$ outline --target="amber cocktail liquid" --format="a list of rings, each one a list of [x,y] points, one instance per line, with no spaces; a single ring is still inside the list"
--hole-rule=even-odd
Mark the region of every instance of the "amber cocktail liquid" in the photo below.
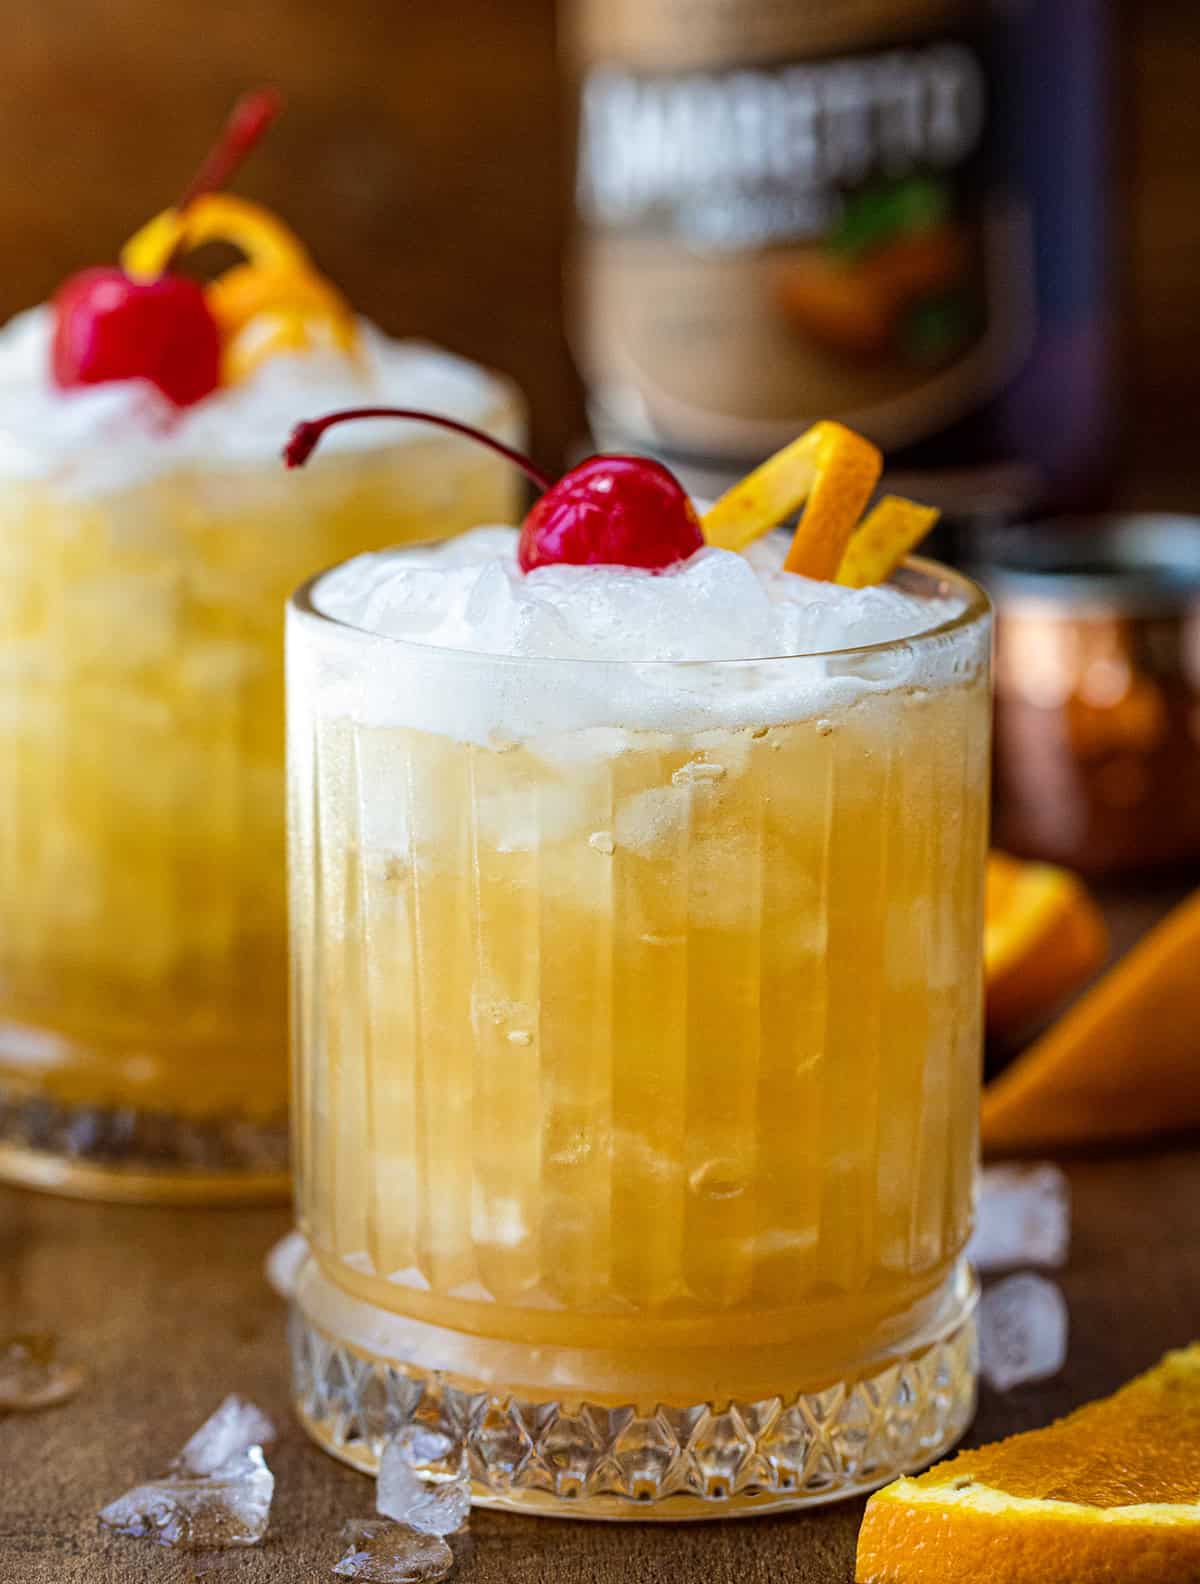
[[[974,1385],[973,1282],[961,1259],[972,1215],[980,1057],[980,931],[988,766],[987,617],[974,589],[925,564],[897,578],[914,600],[937,596],[956,613],[920,637],[833,654],[682,664],[478,655],[379,635],[330,617],[319,579],[294,600],[289,627],[290,797],[296,1058],[294,1128],[301,1215],[314,1255],[301,1278],[294,1342],[299,1408],[315,1438],[346,1460],[372,1469],[385,1435],[409,1417],[446,1421],[466,1437],[479,1502],[598,1517],[702,1517],[830,1499],[929,1461],[970,1419]]]
[[[6,478],[0,508],[0,970],[0,1177],[105,1197],[201,1198],[286,1191],[286,946],[284,838],[282,607],[297,578],[363,547],[421,536],[435,520],[447,533],[513,508],[513,476],[503,463],[452,437],[357,450],[304,481],[283,473],[276,446],[286,424],[276,417],[260,461],[156,465],[154,436],[144,442],[145,478],[80,481],[77,457],[55,478]],[[485,421],[511,436],[521,421],[503,385]]]

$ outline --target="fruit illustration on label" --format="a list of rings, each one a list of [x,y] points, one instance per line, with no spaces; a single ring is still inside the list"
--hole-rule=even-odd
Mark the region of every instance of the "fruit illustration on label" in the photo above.
[[[951,197],[945,184],[931,179],[911,178],[866,189],[848,201],[842,218],[820,248],[781,260],[776,282],[777,301],[783,317],[794,331],[836,355],[897,362],[916,367],[936,366],[955,357],[976,332],[981,312],[973,282],[975,274],[971,234],[952,218]]]

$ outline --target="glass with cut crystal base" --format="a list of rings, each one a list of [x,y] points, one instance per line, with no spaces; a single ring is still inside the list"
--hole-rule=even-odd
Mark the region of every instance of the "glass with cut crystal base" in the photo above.
[[[974,1203],[980,1058],[981,924],[989,745],[988,611],[973,586],[925,562],[896,574],[905,592],[952,601],[956,612],[916,638],[817,655],[688,663],[513,658],[442,649],[359,629],[321,613],[319,579],[296,595],[289,613],[290,855],[293,936],[294,1136],[301,1222],[312,1249],[299,1283],[291,1337],[299,1411],[314,1437],[344,1460],[374,1470],[386,1438],[414,1419],[466,1440],[477,1502],[578,1517],[696,1518],[791,1507],[863,1490],[936,1457],[967,1425],[975,1396],[974,1283],[962,1259]],[[556,689],[585,702],[580,725],[537,725]],[[489,699],[513,718],[529,700],[530,731],[488,735]],[[621,700],[636,694],[663,725],[621,720]],[[734,725],[706,726],[706,704],[718,695]]]

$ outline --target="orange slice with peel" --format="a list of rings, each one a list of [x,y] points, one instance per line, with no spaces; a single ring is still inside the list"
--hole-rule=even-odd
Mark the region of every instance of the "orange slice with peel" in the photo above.
[[[856,588],[884,582],[905,557],[931,530],[940,516],[938,509],[918,504],[901,497],[886,495],[876,504],[853,533],[845,549],[838,567],[835,581],[841,585]]]
[[[901,1478],[869,1498],[859,1537],[855,1575],[856,1584],[1098,1584],[1179,1584],[1200,1579],[1200,1343],[1175,1353],[1107,1399],[1092,1403],[1050,1426],[960,1454],[917,1478]]]
[[[988,1030],[995,1035],[1016,1035],[1080,986],[1103,964],[1108,948],[1108,933],[1102,914],[1081,882],[1069,871],[1050,865],[1023,862],[995,851],[989,855],[986,884],[984,949]]]
[[[701,520],[706,541],[721,548],[739,551],[804,506],[785,564],[787,569],[818,580],[834,578],[847,545],[882,471],[882,455],[876,446],[839,423],[823,420],[771,457],[720,497]]]
[[[983,1143],[992,1152],[1050,1148],[1061,1145],[1142,1136],[1200,1125],[1200,894],[1198,890],[1135,946],[1051,1028],[985,1088],[981,1117]]]

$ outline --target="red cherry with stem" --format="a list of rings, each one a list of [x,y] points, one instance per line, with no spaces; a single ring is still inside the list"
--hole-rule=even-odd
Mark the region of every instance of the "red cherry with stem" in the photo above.
[[[659,571],[689,557],[704,544],[699,518],[685,490],[665,466],[649,458],[603,454],[586,459],[554,484],[521,453],[481,431],[456,420],[417,410],[374,407],[342,410],[296,426],[284,450],[287,467],[303,466],[328,428],[349,420],[388,417],[431,423],[482,443],[519,467],[543,492],[524,519],[518,547],[518,562],[524,572],[555,563],[621,565]]]
[[[115,265],[90,268],[68,278],[52,300],[55,320],[51,351],[51,372],[56,385],[65,389],[134,378],[150,380],[174,405],[185,408],[218,388],[220,375],[220,333],[200,284],[172,272],[173,254],[156,280],[136,281]],[[222,186],[275,118],[281,104],[278,94],[268,88],[246,96],[236,105],[218,141],[175,207],[179,214],[201,196]]]
[[[518,550],[518,561],[524,571],[553,563],[626,565],[658,571],[688,557],[705,543],[698,515],[678,480],[665,466],[651,459],[625,455],[597,455],[580,462],[535,502],[524,520]]]

